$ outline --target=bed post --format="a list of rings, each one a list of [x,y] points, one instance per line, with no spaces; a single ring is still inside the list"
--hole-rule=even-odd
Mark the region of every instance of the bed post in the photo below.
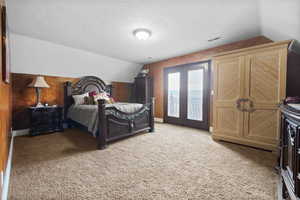
[[[154,124],[154,116],[155,112],[154,114],[155,102],[155,98],[153,97],[151,98],[150,109],[150,132],[154,132],[155,131]]]
[[[72,103],[71,94],[72,96],[72,83],[68,81],[64,83],[64,103],[63,118],[64,122],[68,123],[67,120],[67,116],[68,110]]]
[[[107,121],[105,113],[105,103],[106,103],[104,99],[100,99],[99,101],[98,99],[98,109],[99,119],[98,136],[98,149],[105,149],[107,145],[106,146],[107,130]]]

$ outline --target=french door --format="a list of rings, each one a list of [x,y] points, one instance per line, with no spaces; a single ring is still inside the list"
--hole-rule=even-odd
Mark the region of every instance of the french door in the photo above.
[[[210,61],[205,61],[207,62],[202,62],[183,65],[167,68],[164,71],[164,122],[187,126],[197,128],[208,130],[209,128],[209,112],[210,78]]]

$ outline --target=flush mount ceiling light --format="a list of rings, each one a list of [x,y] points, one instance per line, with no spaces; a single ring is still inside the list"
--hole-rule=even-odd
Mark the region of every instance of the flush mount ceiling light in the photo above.
[[[149,39],[151,35],[151,31],[147,29],[137,29],[133,31],[133,35],[139,40],[145,40]]]

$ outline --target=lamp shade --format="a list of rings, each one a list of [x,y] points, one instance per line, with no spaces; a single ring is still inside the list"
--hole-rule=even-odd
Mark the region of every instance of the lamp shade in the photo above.
[[[28,87],[43,88],[48,88],[50,87],[45,80],[44,77],[40,76],[37,76],[28,86]]]

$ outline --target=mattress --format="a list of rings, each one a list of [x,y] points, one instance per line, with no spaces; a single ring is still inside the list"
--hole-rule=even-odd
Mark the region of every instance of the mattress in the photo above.
[[[73,105],[69,108],[68,113],[68,118],[86,127],[87,127],[88,131],[92,133],[94,137],[96,137],[99,126],[99,124],[98,105]],[[143,104],[131,103],[127,103],[117,102],[119,103],[110,104],[106,104],[106,107],[114,107],[119,110],[125,113],[133,113],[137,111],[143,107]]]

